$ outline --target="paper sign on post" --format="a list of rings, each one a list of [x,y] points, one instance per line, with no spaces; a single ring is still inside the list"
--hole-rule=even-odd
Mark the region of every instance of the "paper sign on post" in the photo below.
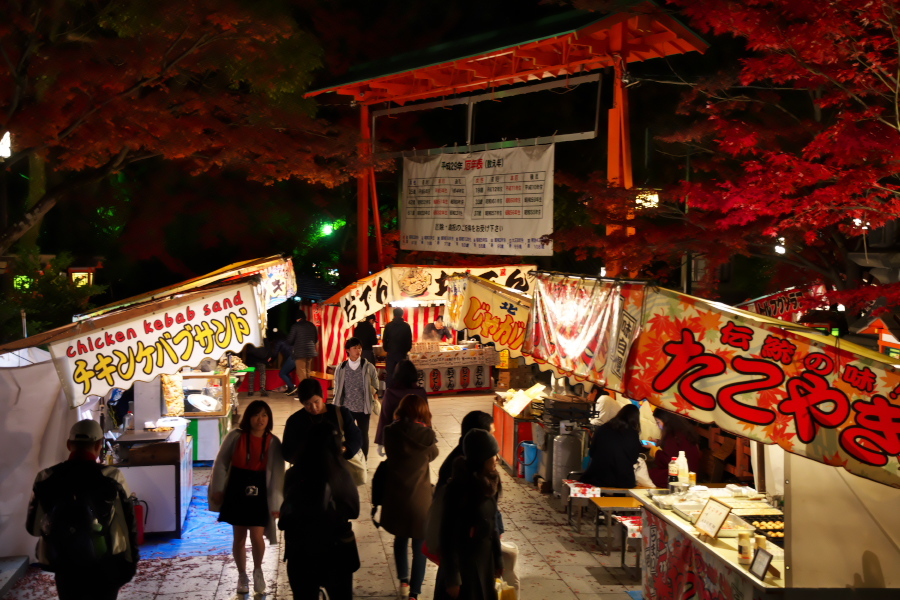
[[[727,519],[732,509],[712,496],[701,512],[694,526],[700,533],[713,537],[717,536],[720,529]]]

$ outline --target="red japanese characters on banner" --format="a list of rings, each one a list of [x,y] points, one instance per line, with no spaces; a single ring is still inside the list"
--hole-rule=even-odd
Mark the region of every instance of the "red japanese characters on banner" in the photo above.
[[[779,444],[786,450],[830,465],[841,466],[853,473],[900,488],[900,402],[900,377],[891,366],[860,349],[854,354],[808,332],[806,336],[743,315],[738,311],[729,314],[713,304],[665,290],[647,292],[644,309],[649,318],[640,333],[630,360],[625,392],[630,397],[645,400],[702,422],[715,422],[723,428],[761,442]]]

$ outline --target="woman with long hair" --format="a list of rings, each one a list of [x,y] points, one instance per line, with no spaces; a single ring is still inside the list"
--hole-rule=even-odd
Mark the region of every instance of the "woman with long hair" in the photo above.
[[[595,430],[589,449],[590,463],[580,480],[593,486],[606,487],[633,488],[636,484],[634,466],[643,449],[640,439],[640,410],[633,404],[628,404],[619,410],[615,417]]]
[[[359,517],[359,497],[357,488],[347,469],[342,453],[342,437],[337,426],[328,420],[322,420],[310,425],[305,434],[307,443],[299,450],[296,463],[285,476],[285,499],[281,509],[280,527],[284,532],[287,573],[295,600],[318,600],[320,587],[324,587],[331,600],[351,600],[353,574],[360,566],[358,549],[350,520]]]
[[[394,415],[402,399],[409,394],[415,394],[427,401],[427,391],[418,385],[418,372],[413,362],[405,358],[397,364],[393,379],[389,382],[383,397],[382,408],[376,430],[375,443],[379,445],[379,454],[383,455],[383,430],[394,421]]]
[[[648,465],[649,474],[655,485],[665,488],[668,484],[668,467],[671,460],[678,457],[680,451],[684,451],[688,462],[689,470],[698,473],[701,462],[701,454],[698,443],[698,436],[692,423],[683,417],[658,407],[653,414],[662,433],[661,439],[658,446],[653,446],[649,448],[652,458]]]
[[[381,523],[385,530],[394,535],[394,551],[395,563],[402,593],[412,599],[418,598],[425,575],[426,558],[422,550],[425,534],[425,525],[432,498],[429,463],[438,456],[437,439],[431,424],[431,414],[426,400],[416,394],[409,394],[402,399],[394,415],[394,422],[384,429],[384,444],[386,455],[385,494],[382,506]],[[412,567],[411,572],[408,557],[410,542],[412,546]]]
[[[284,476],[284,460],[279,439],[272,433],[273,417],[271,409],[266,402],[258,400],[250,403],[244,412],[239,427],[228,434],[223,441],[214,463],[208,493],[210,511],[220,511],[219,521],[233,525],[233,555],[239,573],[237,593],[249,593],[249,581],[246,566],[246,537],[250,537],[253,562],[253,588],[256,593],[265,593],[267,587],[262,569],[265,546],[264,535],[272,545],[277,543],[275,520],[278,516],[282,502],[282,491]]]
[[[500,537],[496,522],[497,504],[501,488],[500,477],[497,467],[498,444],[492,434],[482,429],[472,429],[463,440],[463,456],[457,457],[453,466],[453,473],[447,485],[441,522],[440,544],[441,562],[434,599],[452,598],[466,600],[479,600],[496,599],[495,579],[503,574]]]

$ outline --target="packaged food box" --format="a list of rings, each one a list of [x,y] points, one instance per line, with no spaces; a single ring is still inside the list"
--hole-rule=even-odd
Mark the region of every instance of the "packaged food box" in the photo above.
[[[744,532],[748,533],[752,535],[756,530],[753,526],[734,514],[729,514],[725,522],[719,531],[717,537],[724,538],[737,537],[739,533]]]

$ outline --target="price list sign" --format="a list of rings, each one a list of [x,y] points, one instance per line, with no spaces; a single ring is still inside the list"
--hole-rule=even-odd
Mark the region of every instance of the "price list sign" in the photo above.
[[[448,154],[404,159],[404,183],[400,209],[401,219],[401,248],[411,250],[425,250],[492,255],[552,255],[552,244],[542,242],[543,237],[552,234],[554,145],[496,150],[470,154]]]

